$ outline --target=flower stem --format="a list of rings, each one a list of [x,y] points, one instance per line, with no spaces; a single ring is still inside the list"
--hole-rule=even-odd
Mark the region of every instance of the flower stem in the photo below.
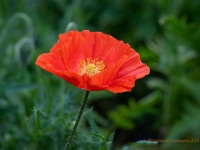
[[[80,120],[84,109],[88,99],[89,91],[86,91],[84,97],[83,101],[82,101],[81,105],[77,118],[73,129],[71,133],[70,134],[69,138],[65,146],[64,150],[69,150],[71,142],[75,133]]]

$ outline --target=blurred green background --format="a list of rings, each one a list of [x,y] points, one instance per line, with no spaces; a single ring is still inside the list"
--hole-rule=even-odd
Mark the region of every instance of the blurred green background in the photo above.
[[[166,0],[16,0],[0,0],[0,7],[0,150],[55,150],[62,149],[74,123],[84,91],[76,88],[57,77],[44,71],[35,65],[35,60],[39,54],[46,52],[57,42],[58,34],[66,32],[74,22],[80,32],[85,29],[93,31],[100,31],[111,35],[118,39],[128,43],[141,55],[141,60],[151,68],[150,75],[137,81],[131,93],[115,94],[104,91],[91,93],[88,104],[73,143],[73,150],[90,150],[118,149],[127,150],[137,149],[141,150],[180,149],[184,150],[193,149],[198,150],[200,146],[200,62],[199,54],[200,50],[200,0],[178,0],[174,1]],[[151,140],[187,140],[190,142],[155,142]]]

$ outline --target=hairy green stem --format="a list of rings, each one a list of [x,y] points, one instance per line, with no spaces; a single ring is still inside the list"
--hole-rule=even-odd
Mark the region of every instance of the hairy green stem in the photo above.
[[[70,149],[70,145],[72,141],[73,137],[75,133],[80,120],[84,109],[88,99],[89,91],[86,91],[85,94],[83,101],[82,101],[78,115],[73,129],[71,133],[70,134],[69,138],[65,146],[64,150],[69,150]]]

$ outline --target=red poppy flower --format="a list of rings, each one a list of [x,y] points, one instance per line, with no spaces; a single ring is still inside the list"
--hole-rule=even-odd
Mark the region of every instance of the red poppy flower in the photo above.
[[[60,34],[58,42],[51,48],[50,53],[41,54],[36,60],[36,64],[45,70],[58,76],[77,87],[90,91],[107,90],[114,93],[120,93],[130,91],[135,84],[136,80],[143,77],[148,74],[149,74],[150,70],[148,66],[141,62],[139,54],[132,49],[129,45],[117,40],[111,36],[100,32],[91,32],[87,30],[80,32],[74,30],[63,34]]]

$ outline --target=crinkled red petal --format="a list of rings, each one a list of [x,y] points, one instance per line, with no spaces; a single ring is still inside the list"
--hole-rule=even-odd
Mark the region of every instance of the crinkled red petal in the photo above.
[[[149,67],[141,62],[139,54],[134,51],[129,45],[117,40],[111,36],[104,34],[100,32],[90,32],[86,30],[82,32],[75,31],[71,31],[67,33],[59,35],[59,41],[51,48],[50,53],[40,55],[36,61],[36,64],[45,70],[54,74],[60,77],[69,82],[75,86],[89,91],[108,90],[115,93],[118,93],[130,91],[135,84],[136,80],[143,77],[149,73]],[[79,62],[87,58],[103,60],[106,66],[103,71],[92,76],[88,76],[87,74],[81,75],[77,72]]]

